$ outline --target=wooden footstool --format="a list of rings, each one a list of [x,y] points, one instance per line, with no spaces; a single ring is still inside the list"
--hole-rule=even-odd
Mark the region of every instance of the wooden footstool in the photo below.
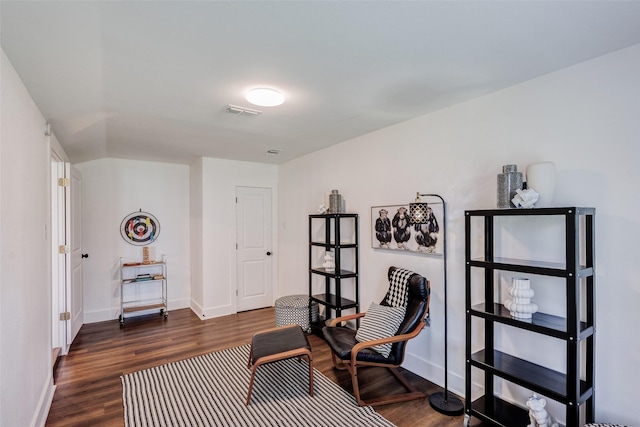
[[[252,338],[249,360],[247,367],[252,369],[246,402],[245,404],[249,406],[254,380],[255,372],[260,365],[290,358],[306,356],[308,360],[309,368],[309,394],[313,398],[313,366],[311,348],[306,336],[299,325],[288,325],[258,332]]]

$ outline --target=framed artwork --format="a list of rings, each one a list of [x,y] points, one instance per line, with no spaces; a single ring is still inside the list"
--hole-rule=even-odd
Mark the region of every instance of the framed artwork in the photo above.
[[[372,248],[382,250],[387,250],[429,255],[443,255],[443,247],[442,242],[444,237],[443,218],[443,203],[429,203],[427,210],[427,224],[413,224],[409,214],[409,204],[376,206],[371,207],[371,226]]]
[[[160,233],[160,224],[156,217],[149,213],[140,211],[129,214],[122,221],[120,227],[120,233],[124,240],[133,245],[140,246],[148,245],[154,242],[158,237]]]

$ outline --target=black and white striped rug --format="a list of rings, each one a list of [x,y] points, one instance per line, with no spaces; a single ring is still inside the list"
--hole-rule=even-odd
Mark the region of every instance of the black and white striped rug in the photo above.
[[[314,370],[314,397],[309,397],[308,366],[305,360],[291,359],[261,366],[257,371],[250,406],[244,406],[251,371],[246,366],[250,347],[246,345],[168,364],[122,376],[125,427],[165,426],[169,427],[214,426],[282,426],[389,427],[394,425],[369,407],[359,407],[353,397],[318,371]]]

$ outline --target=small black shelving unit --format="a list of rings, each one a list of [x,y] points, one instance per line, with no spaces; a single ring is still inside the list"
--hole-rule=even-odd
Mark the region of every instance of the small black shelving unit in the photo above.
[[[494,394],[494,377],[513,383],[565,405],[566,427],[577,427],[583,423],[593,422],[595,417],[595,272],[595,208],[568,207],[560,208],[476,210],[465,211],[466,313],[466,353],[465,426],[469,425],[470,417],[476,417],[491,425],[508,427],[529,425],[527,409],[505,401]],[[515,216],[561,216],[564,221],[564,236],[558,236],[558,244],[565,244],[565,262],[553,263],[496,257],[495,237],[500,225],[500,218]],[[496,272],[511,272],[561,278],[565,285],[557,291],[564,292],[566,301],[566,317],[544,313],[542,306],[529,322],[513,318],[508,310],[495,298]],[[493,343],[496,325],[504,325],[561,340],[566,349],[565,372],[559,372],[498,350]],[[472,226],[483,226],[484,244],[482,257],[472,258],[472,250],[475,246],[472,237]],[[483,395],[472,401],[472,373],[477,369],[484,374]],[[472,351],[472,336],[484,332],[483,349]],[[474,286],[483,286],[484,302],[471,301]],[[480,323],[474,322],[485,331],[473,330],[474,319],[480,319]],[[481,269],[481,274],[472,275],[473,269]]]
[[[312,333],[320,334],[326,319],[332,318],[332,310],[335,314],[335,318],[341,316],[343,310],[354,309],[356,313],[359,312],[359,276],[358,272],[359,260],[359,252],[358,248],[359,234],[358,214],[342,213],[332,213],[319,215],[309,215],[309,290],[310,302],[314,302],[325,307],[324,315],[316,321],[311,322]],[[318,265],[318,259],[328,251],[334,251],[335,270],[329,271]],[[323,282],[324,292],[314,294],[314,276],[320,276]],[[343,286],[351,286],[356,299],[352,300],[343,297]],[[349,264],[349,271],[343,268],[344,264]],[[350,231],[349,236],[345,236],[345,228]],[[314,226],[324,229],[320,232]],[[318,239],[320,233],[322,238]],[[345,257],[349,257],[348,261]]]

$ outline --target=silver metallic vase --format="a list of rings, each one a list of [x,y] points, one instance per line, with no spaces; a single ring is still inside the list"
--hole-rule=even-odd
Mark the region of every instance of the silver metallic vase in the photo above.
[[[517,171],[517,165],[503,165],[503,173],[497,175],[497,208],[515,208],[511,201],[516,194],[516,190],[521,190],[523,186],[523,180],[522,173]]]
[[[338,190],[332,190],[330,195],[329,198],[330,205],[329,210],[330,213],[341,213],[342,207],[342,197],[339,193]]]

